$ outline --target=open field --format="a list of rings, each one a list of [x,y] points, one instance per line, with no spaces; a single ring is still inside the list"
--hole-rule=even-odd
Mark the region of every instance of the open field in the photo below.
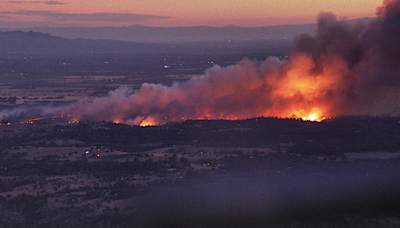
[[[118,224],[123,227],[141,227],[145,225],[152,227],[170,223],[184,226],[194,222],[212,228],[213,221],[221,215],[234,220],[222,220],[217,224],[241,227],[251,224],[259,225],[268,224],[283,227],[313,223],[327,225],[326,221],[316,217],[333,218],[337,226],[342,226],[359,224],[362,217],[363,224],[374,224],[379,226],[396,225],[398,199],[396,195],[399,188],[397,175],[400,171],[399,145],[392,142],[398,141],[396,133],[383,140],[371,140],[376,135],[380,135],[390,126],[400,132],[397,118],[346,118],[319,123],[311,123],[298,120],[260,119],[237,121],[190,121],[155,127],[139,127],[107,122],[95,123],[86,122],[72,123],[67,119],[43,120],[28,124],[0,125],[1,152],[0,157],[0,197],[3,201],[0,205],[5,214],[16,213],[28,221],[34,210],[37,223],[71,225],[65,218],[73,215],[80,220],[79,224],[85,224],[98,216],[110,216],[105,220],[96,220],[95,224]],[[339,148],[336,143],[345,128],[349,134],[359,135],[357,143],[342,140]],[[310,202],[319,213],[304,220],[295,215],[310,216],[305,209],[310,206]],[[239,225],[233,224],[237,211],[241,211],[244,220]],[[9,216],[6,224],[20,225],[24,222]],[[26,205],[30,212],[12,208],[6,205]],[[65,211],[57,217],[49,220],[47,216],[60,211]],[[193,213],[200,214],[208,218],[200,222]],[[366,143],[373,145],[367,154],[363,149]],[[385,207],[394,208],[387,211],[376,210]],[[260,213],[252,215],[250,222],[247,212]],[[370,205],[360,209],[358,205],[366,203]],[[376,132],[367,132],[373,125]],[[189,219],[183,221],[181,215]],[[194,204],[196,209],[189,210]],[[249,142],[256,146],[249,147]],[[165,215],[171,216],[166,221]]]

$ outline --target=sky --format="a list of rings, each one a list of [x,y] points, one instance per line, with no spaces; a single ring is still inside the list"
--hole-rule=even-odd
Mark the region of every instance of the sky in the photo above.
[[[104,26],[120,26],[139,25],[169,27],[176,26],[222,26],[233,25],[249,27],[288,24],[314,23],[319,12],[334,12],[339,18],[348,19],[375,16],[376,7],[382,5],[382,0],[189,0],[96,0],[0,0],[0,28],[17,28],[47,26],[52,27],[60,27],[77,26],[81,27]]]

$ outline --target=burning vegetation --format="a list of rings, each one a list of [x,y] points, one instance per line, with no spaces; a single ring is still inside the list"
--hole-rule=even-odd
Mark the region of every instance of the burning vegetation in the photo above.
[[[333,13],[321,13],[318,17],[318,28],[315,36],[304,34],[297,38],[294,50],[283,60],[276,57],[270,57],[262,62],[244,59],[235,65],[225,67],[215,66],[209,69],[201,76],[196,76],[185,82],[177,82],[170,86],[145,83],[136,91],[125,85],[111,92],[108,96],[91,100],[84,99],[65,107],[54,108],[50,107],[35,108],[34,110],[46,115],[68,114],[79,120],[108,121],[143,126],[157,125],[169,122],[200,119],[222,119],[231,120],[261,117],[295,118],[310,121],[322,121],[331,116],[350,115],[400,115],[400,103],[397,98],[400,94],[400,66],[398,62],[400,58],[400,31],[400,0],[385,0],[383,6],[377,8],[377,18],[366,24],[351,24],[338,20]],[[30,108],[22,110],[2,111],[0,115],[3,118],[13,115],[30,115]]]

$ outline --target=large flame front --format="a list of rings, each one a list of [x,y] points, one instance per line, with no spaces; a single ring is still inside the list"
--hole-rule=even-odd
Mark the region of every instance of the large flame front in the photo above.
[[[286,62],[273,57],[260,64],[246,59],[236,65],[225,68],[216,66],[208,70],[205,75],[195,77],[184,83],[176,83],[171,87],[145,83],[139,91],[134,91],[125,86],[111,92],[108,97],[98,98],[89,104],[84,100],[70,107],[68,112],[81,113],[81,118],[93,120],[110,120],[143,126],[152,126],[174,121],[182,121],[192,119],[225,119],[232,120],[259,117],[295,118],[312,121],[322,121],[324,117],[332,115],[331,103],[332,97],[328,97],[329,91],[334,90],[337,85],[338,76],[327,74],[315,74],[311,72],[314,67],[313,59],[308,55],[296,53]]]
[[[208,70],[205,75],[195,77],[184,83],[176,83],[171,87],[158,84],[143,84],[140,90],[134,91],[125,85],[111,92],[108,97],[98,98],[91,102],[81,101],[67,108],[66,112],[80,115],[80,119],[88,119],[92,121],[101,120],[108,120],[142,126],[151,126],[176,121],[183,121],[191,119],[225,119],[232,120],[259,117],[295,118],[312,121],[322,121],[324,117],[333,115],[331,107],[333,96],[329,91],[336,89],[341,76],[335,75],[328,66],[323,73],[312,73],[315,64],[311,56],[306,53],[294,53],[287,62],[274,57],[269,58],[264,62],[256,62],[248,60],[244,60],[235,65],[224,68],[216,66]]]

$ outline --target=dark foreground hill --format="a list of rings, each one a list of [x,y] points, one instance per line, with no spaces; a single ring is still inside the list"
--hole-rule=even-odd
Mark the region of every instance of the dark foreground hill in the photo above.
[[[122,151],[141,152],[154,149],[180,146],[226,148],[273,148],[278,151],[284,150],[291,153],[312,156],[324,155],[342,157],[344,153],[353,152],[357,153],[368,152],[395,152],[400,151],[400,117],[343,117],[331,120],[327,120],[321,123],[300,121],[293,119],[261,118],[235,121],[221,120],[193,120],[180,123],[172,123],[165,125],[150,127],[140,127],[108,122],[94,123],[86,122],[74,125],[36,126],[40,129],[49,128],[40,134],[21,134],[10,137],[0,138],[0,151],[17,146],[27,146],[34,145],[41,141],[48,141],[46,145],[52,141],[65,140],[80,141],[85,145],[99,145]],[[3,120],[3,125],[8,122],[13,120]],[[31,132],[36,133],[32,128]]]
[[[3,124],[0,128],[0,227],[121,227],[125,228],[194,227],[230,227],[234,228],[253,227],[397,227],[400,220],[400,139],[400,117],[348,117],[317,123],[286,119],[264,118],[236,121],[190,121],[146,128],[106,122],[96,123],[67,122],[48,120],[38,121],[33,124]],[[354,157],[348,157],[347,152],[360,155],[358,159]],[[363,156],[372,151],[378,157]],[[379,156],[390,153],[391,157]]]

